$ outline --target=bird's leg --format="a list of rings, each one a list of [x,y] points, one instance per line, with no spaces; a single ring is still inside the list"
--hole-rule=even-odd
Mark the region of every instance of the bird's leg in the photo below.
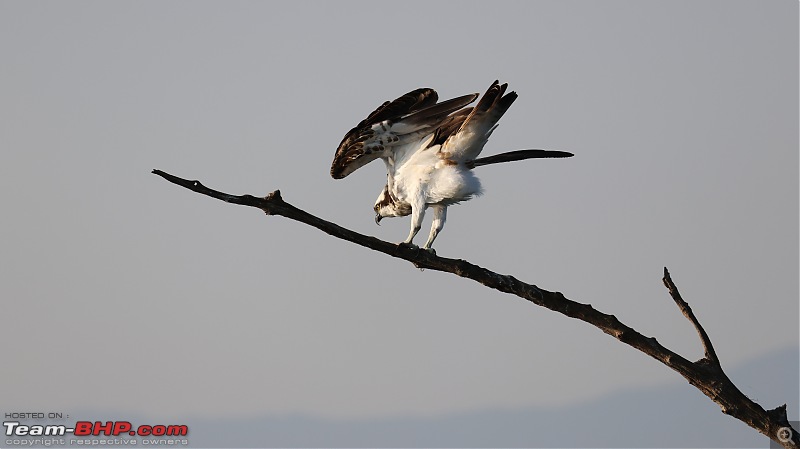
[[[431,230],[428,239],[423,248],[435,254],[435,251],[431,247],[438,234],[442,229],[446,220],[447,206],[441,205],[432,205],[433,213],[434,212]]]
[[[421,228],[421,224],[423,220],[425,212],[425,206],[423,205],[420,207],[412,205],[411,224],[411,229],[409,234],[406,240],[402,244],[409,245],[413,246],[413,239]]]

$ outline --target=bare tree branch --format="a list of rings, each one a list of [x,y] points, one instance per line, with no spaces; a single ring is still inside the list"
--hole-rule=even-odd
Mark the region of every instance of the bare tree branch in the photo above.
[[[154,174],[192,191],[231,203],[259,208],[269,215],[280,215],[312,226],[335,237],[411,262],[417,267],[452,273],[473,280],[493,289],[518,296],[540,306],[593,325],[605,333],[657,360],[678,373],[699,390],[720,406],[722,412],[737,418],[786,448],[800,448],[800,434],[789,424],[785,404],[767,412],[758,404],[749,399],[732,383],[724,372],[708,336],[689,306],[681,297],[666,268],[662,279],[670,294],[681,311],[697,330],[706,356],[694,363],[663,346],[654,337],[647,337],[621,322],[613,315],[602,313],[591,306],[565,298],[560,292],[551,292],[521,281],[512,276],[499,274],[463,260],[440,257],[427,251],[388,242],[358,233],[312,215],[284,201],[278,189],[263,198],[250,195],[236,196],[210,189],[197,181],[188,180],[154,169]]]
[[[683,300],[675,284],[674,284],[666,267],[664,267],[664,275],[662,280],[676,304],[685,317],[693,324],[698,334],[704,349],[705,355],[705,359],[716,366],[721,368],[720,363],[712,344],[707,334],[695,316],[692,310],[687,302]]]

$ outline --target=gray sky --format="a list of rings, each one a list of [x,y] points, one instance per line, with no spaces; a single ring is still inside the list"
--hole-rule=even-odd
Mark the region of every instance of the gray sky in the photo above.
[[[439,255],[464,259],[595,306],[692,360],[703,356],[696,334],[671,301],[660,280],[665,265],[711,337],[725,366],[737,366],[798,345],[798,8],[796,2],[634,1],[418,2],[1,2],[0,10],[0,192],[4,206],[0,264],[4,365],[0,399],[2,411],[107,411],[164,420],[304,415],[323,419],[432,418],[487,410],[578,405],[623,391],[687,384],[675,373],[591,327],[451,275],[414,269],[411,265],[338,240],[300,224],[193,194],[149,174],[155,167],[231,193],[265,194],[279,187],[287,201],[337,224],[393,242],[406,237],[409,219],[385,220],[376,228],[370,209],[386,178],[382,163],[370,164],[340,182],[330,179],[328,167],[342,135],[382,102],[420,86],[434,87],[443,99],[484,90],[496,78],[520,94],[482,154],[525,148],[548,148],[575,152],[573,159],[532,161],[481,168],[479,173],[486,195],[449,210],[448,223],[435,244]],[[768,409],[789,401],[791,418],[798,419],[798,397],[785,397],[786,386],[755,380],[741,388]]]

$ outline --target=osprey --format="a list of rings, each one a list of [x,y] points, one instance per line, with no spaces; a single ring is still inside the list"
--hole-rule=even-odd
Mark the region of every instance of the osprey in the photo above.
[[[429,237],[423,248],[432,252],[431,245],[444,225],[448,206],[467,200],[482,193],[481,183],[471,170],[483,165],[534,158],[569,157],[574,155],[568,152],[539,150],[519,150],[482,158],[478,157],[499,120],[517,98],[516,92],[505,93],[508,86],[495,80],[475,107],[465,107],[478,97],[478,93],[466,95],[438,103],[438,94],[431,88],[416,89],[392,101],[386,101],[345,135],[335,154],[330,172],[333,179],[341,179],[371,161],[380,158],[386,163],[387,181],[373,208],[377,224],[385,217],[397,217],[411,215],[411,231],[403,244],[410,245],[420,229],[425,210],[430,207],[433,211],[433,220]]]

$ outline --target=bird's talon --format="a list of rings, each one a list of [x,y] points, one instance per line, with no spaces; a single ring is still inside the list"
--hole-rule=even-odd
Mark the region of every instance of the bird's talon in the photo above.
[[[397,246],[410,249],[414,249],[418,250],[419,249],[418,245],[412,244],[414,243],[401,242],[397,244],[399,245]]]

